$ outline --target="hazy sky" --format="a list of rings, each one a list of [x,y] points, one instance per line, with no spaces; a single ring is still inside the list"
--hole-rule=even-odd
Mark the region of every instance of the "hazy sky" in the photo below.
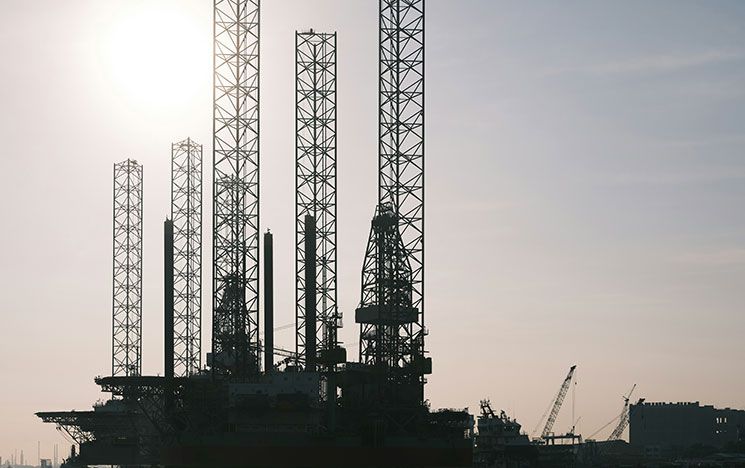
[[[738,1],[503,1],[427,0],[427,74],[427,344],[435,365],[426,390],[433,407],[478,407],[479,398],[489,397],[532,430],[572,364],[579,364],[574,411],[586,436],[621,412],[621,395],[637,382],[637,397],[666,401],[694,401],[745,408],[745,34],[745,3]],[[67,444],[55,430],[32,416],[36,410],[86,409],[102,397],[92,378],[111,371],[111,179],[113,162],[132,157],[145,165],[144,373],[162,373],[162,221],[169,210],[169,143],[189,136],[205,145],[205,162],[211,162],[211,2],[207,0],[38,0],[0,0],[0,293],[0,454],[5,460],[16,447],[36,464],[36,440],[42,440],[42,457],[52,457],[52,443]],[[294,132],[294,30],[338,30],[339,284],[345,343],[358,342],[352,313],[359,299],[359,273],[376,196],[377,80],[377,2],[373,0],[264,0],[262,10],[261,105],[262,227],[275,233],[276,326],[293,322]],[[572,426],[570,397],[554,428],[561,432]],[[293,347],[292,330],[277,331],[277,346]],[[203,351],[209,349],[210,314],[205,307]],[[211,284],[209,248],[205,248],[205,285]],[[211,230],[209,204],[205,207],[205,240]]]

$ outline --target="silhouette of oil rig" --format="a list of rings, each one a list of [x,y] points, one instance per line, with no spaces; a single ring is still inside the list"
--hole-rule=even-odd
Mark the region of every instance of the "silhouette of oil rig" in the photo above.
[[[171,212],[164,224],[164,302],[165,358],[163,376],[142,376],[142,288],[143,166],[131,159],[114,165],[113,244],[113,336],[111,376],[94,379],[112,398],[89,411],[37,412],[42,421],[55,424],[76,443],[64,466],[119,465],[290,467],[471,466],[473,418],[464,410],[430,410],[423,388],[433,367],[425,349],[424,294],[424,0],[381,0],[379,4],[379,151],[378,196],[362,269],[361,298],[354,317],[360,328],[358,360],[350,361],[337,333],[343,320],[337,304],[336,143],[336,33],[296,32],[296,231],[295,350],[274,347],[273,244],[271,232],[260,235],[259,80],[260,0],[214,0],[214,62],[212,240],[212,347],[202,364],[202,146],[190,139],[172,144]],[[263,298],[263,327],[260,334],[260,303]]]

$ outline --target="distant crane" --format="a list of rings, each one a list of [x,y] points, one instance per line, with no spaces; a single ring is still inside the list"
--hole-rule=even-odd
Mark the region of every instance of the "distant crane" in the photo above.
[[[631,395],[636,387],[635,383],[632,388],[629,392],[624,398],[624,405],[621,413],[620,418],[618,423],[607,440],[609,441],[614,440],[620,439],[623,432],[626,428],[629,423],[629,403]]]
[[[551,432],[572,380],[577,365],[572,365],[560,388],[560,389],[551,406],[550,414],[541,433],[541,438],[546,438]],[[546,416],[545,412],[538,424],[539,427]],[[532,431],[535,433],[538,427]]]
[[[617,421],[617,425],[613,430],[607,440],[618,440],[629,423],[629,403],[631,395],[636,388],[636,384],[634,384],[626,396],[623,396],[624,401],[624,405],[621,413],[589,436],[588,438],[592,439],[596,435],[612,424]]]

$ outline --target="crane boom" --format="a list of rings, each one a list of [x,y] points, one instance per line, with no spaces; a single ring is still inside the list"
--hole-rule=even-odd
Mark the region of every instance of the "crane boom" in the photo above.
[[[630,398],[637,384],[634,384],[632,388],[628,394],[624,397],[624,406],[618,423],[607,440],[609,441],[614,440],[620,439],[624,431],[629,423],[629,404]]]
[[[616,440],[620,439],[623,432],[626,428],[629,422],[629,412],[628,401],[624,407],[624,408],[619,421],[617,425],[612,432],[608,439],[608,441]]]
[[[564,400],[574,374],[577,365],[573,365],[570,369],[560,388],[560,389],[555,399],[549,416],[542,432],[541,437],[544,438],[550,434]]]

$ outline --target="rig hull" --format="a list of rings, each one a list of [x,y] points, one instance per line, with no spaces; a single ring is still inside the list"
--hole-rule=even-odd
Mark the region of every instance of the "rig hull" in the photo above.
[[[161,459],[164,465],[182,467],[263,467],[296,468],[363,467],[367,468],[396,466],[419,467],[470,467],[472,463],[472,447],[470,441],[465,440],[460,444],[448,446],[432,441],[410,441],[406,444],[375,447],[361,445],[359,440],[350,439],[296,438],[287,437],[281,441],[275,440],[261,445],[257,439],[250,444],[212,444],[186,445],[164,449]]]

